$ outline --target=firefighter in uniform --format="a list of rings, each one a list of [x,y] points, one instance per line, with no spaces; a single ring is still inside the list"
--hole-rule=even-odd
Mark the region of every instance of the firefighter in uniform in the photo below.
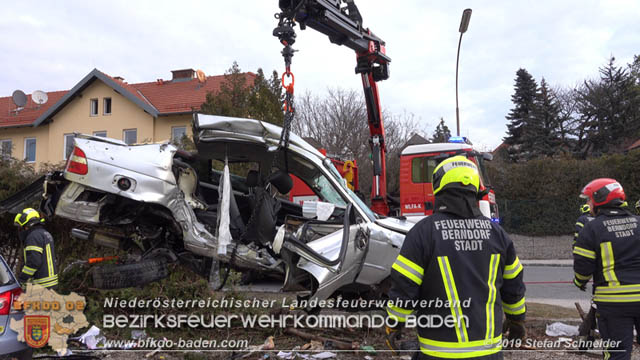
[[[579,236],[573,250],[574,258],[575,285],[584,291],[589,280],[593,277],[594,287],[594,301],[597,307],[598,328],[603,339],[622,342],[617,346],[610,346],[604,353],[604,359],[631,359],[634,326],[640,332],[640,230],[638,226],[640,217],[621,207],[625,199],[625,194],[621,185],[615,179],[601,178],[592,181],[583,188],[581,196],[587,199],[595,219],[586,224]]]
[[[594,219],[591,215],[591,209],[589,205],[587,204],[583,204],[580,208],[581,214],[577,220],[575,224],[575,229],[574,236],[573,245],[574,247],[579,234],[584,227],[585,224]]]
[[[31,279],[34,284],[38,284],[46,288],[55,289],[58,284],[58,279],[57,266],[55,260],[53,236],[43,227],[44,218],[43,220],[37,211],[31,208],[26,208],[21,213],[17,214],[14,220],[14,224],[19,227],[19,235],[24,247],[24,265],[22,270],[17,279],[23,284]]]
[[[437,323],[433,315],[450,323],[444,326],[426,326],[418,321],[418,332],[420,351],[414,355],[414,359],[468,358],[489,359],[502,359],[503,310],[507,317],[505,327],[509,333],[509,338],[523,338],[525,334],[525,286],[523,282],[523,267],[516,255],[514,245],[504,230],[500,226],[481,214],[478,205],[479,174],[476,165],[463,156],[455,156],[443,161],[433,171],[433,185],[435,200],[434,214],[418,222],[408,233],[391,271],[392,286],[387,311],[390,320],[396,320],[399,326],[387,327],[386,345],[397,350],[396,340],[400,338],[400,329],[410,324],[411,319],[430,317]]]

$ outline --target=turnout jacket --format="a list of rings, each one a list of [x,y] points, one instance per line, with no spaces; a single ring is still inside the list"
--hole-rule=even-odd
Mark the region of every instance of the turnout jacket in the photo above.
[[[580,233],[573,250],[575,276],[574,281],[575,285],[582,288],[593,276],[594,286],[594,302],[605,305],[614,304],[640,305],[640,230],[638,226],[640,216],[634,215],[621,208],[601,208],[594,220],[588,222]]]
[[[41,225],[36,225],[27,231],[23,241],[24,245],[24,265],[22,270],[18,277],[18,279],[22,284],[32,278],[34,284],[39,284],[45,287],[51,287],[58,284],[58,270],[55,262],[54,245],[52,236]]]
[[[422,319],[417,325],[421,352],[431,357],[448,358],[477,357],[498,353],[501,349],[503,312],[511,319],[522,322],[525,317],[525,286],[523,282],[523,267],[516,254],[513,243],[501,227],[484,216],[464,217],[450,213],[438,212],[417,223],[406,236],[400,252],[391,270],[392,287],[387,312],[390,317],[402,323],[408,324],[412,317]],[[453,326],[440,325],[438,317],[454,322]],[[433,321],[427,322],[430,317]]]
[[[591,214],[582,214],[576,221],[575,225],[575,229],[573,242],[573,246],[575,246],[576,241],[580,233],[584,227],[586,223],[587,223],[594,219],[595,218],[589,215]]]

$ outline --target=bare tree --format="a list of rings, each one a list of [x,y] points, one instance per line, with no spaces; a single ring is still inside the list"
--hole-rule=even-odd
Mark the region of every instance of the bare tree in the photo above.
[[[366,106],[362,93],[358,91],[338,88],[329,88],[325,97],[320,97],[308,92],[296,98],[296,117],[292,126],[292,131],[300,136],[312,138],[326,149],[329,154],[347,159],[356,160],[359,170],[360,191],[366,196],[371,191],[372,171],[371,148],[369,142],[369,132]],[[387,150],[387,187],[390,193],[397,192],[399,180],[399,154],[402,147],[405,143],[414,133],[425,134],[426,132],[414,114],[405,112],[396,115],[384,110],[383,117],[385,124],[385,142]]]

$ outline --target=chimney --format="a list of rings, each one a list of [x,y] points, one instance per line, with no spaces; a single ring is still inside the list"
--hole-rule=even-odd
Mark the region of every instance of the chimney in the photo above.
[[[171,71],[173,76],[172,77],[172,81],[175,82],[184,81],[188,81],[194,79],[195,75],[195,71],[192,69],[183,69],[181,70],[175,70]]]
[[[124,78],[120,76],[115,76],[114,79],[119,81],[124,82]]]

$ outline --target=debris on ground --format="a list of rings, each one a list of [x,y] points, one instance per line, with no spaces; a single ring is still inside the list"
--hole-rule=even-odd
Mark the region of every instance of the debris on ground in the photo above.
[[[546,326],[546,335],[551,336],[579,336],[579,326],[570,325],[559,322],[555,322]]]
[[[100,329],[93,324],[84,334],[77,338],[73,338],[70,340],[77,340],[86,346],[88,349],[93,350],[100,346],[104,346],[105,337],[100,335]]]

